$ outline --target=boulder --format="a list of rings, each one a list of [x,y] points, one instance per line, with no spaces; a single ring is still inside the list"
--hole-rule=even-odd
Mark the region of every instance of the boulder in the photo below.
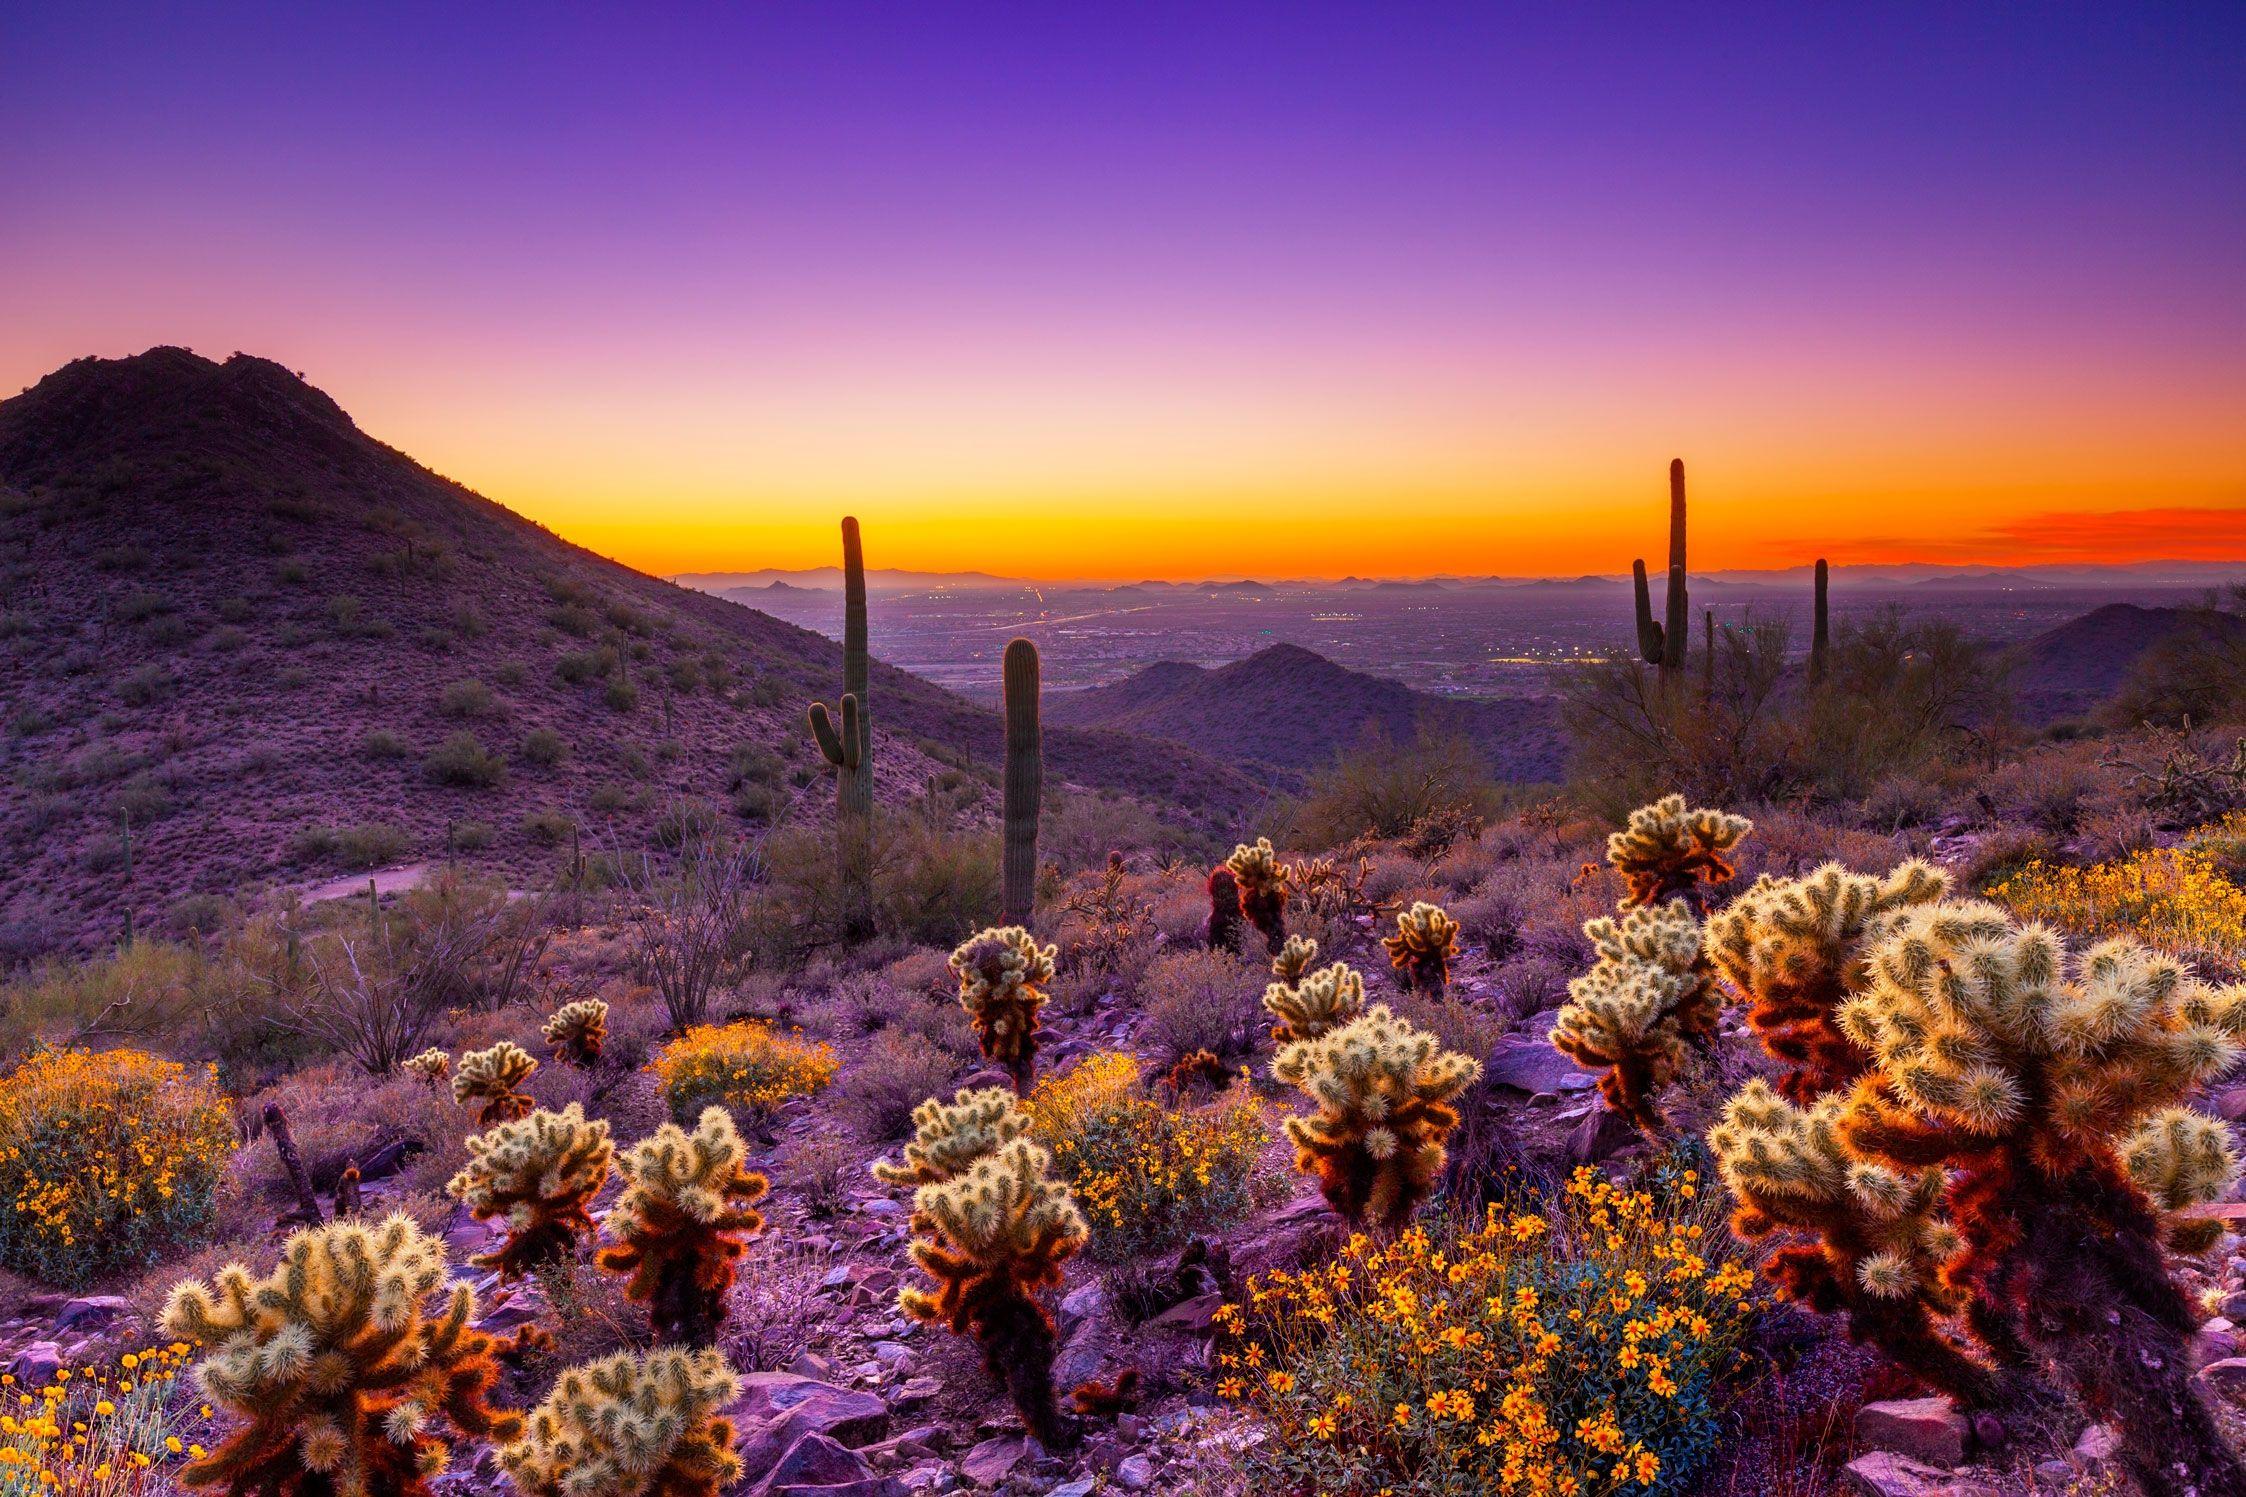
[[[1986,1481],[1930,1466],[1890,1451],[1873,1451],[1857,1457],[1844,1468],[1854,1490],[1866,1497],[1996,1497],[1997,1488]]]
[[[1593,1165],[1601,1163],[1622,1150],[1638,1142],[1641,1136],[1635,1127],[1604,1104],[1594,1104],[1571,1133],[1568,1146],[1569,1157],[1576,1163]]]
[[[760,1483],[751,1489],[754,1497],[902,1497],[905,1488],[896,1479],[877,1475],[860,1455],[823,1435],[811,1434],[798,1439]]]
[[[1029,1450],[1029,1442],[1024,1437],[996,1437],[977,1444],[961,1460],[960,1469],[964,1475],[981,1487],[997,1487],[1022,1462]]]
[[[1559,1095],[1591,1089],[1597,1082],[1596,1076],[1553,1048],[1543,1031],[1509,1034],[1500,1039],[1490,1052],[1484,1070],[1484,1079],[1491,1085],[1531,1094]]]
[[[2230,1357],[2212,1361],[2194,1373],[2194,1379],[2206,1391],[2235,1403],[2246,1397],[2246,1357]]]
[[[1927,1465],[1951,1468],[1962,1463],[1970,1440],[1968,1423],[1944,1396],[1866,1403],[1857,1414],[1854,1427],[1856,1444],[1861,1448],[1895,1453]]]
[[[53,1340],[38,1340],[27,1344],[9,1364],[7,1371],[15,1380],[15,1387],[20,1393],[46,1386],[64,1366],[61,1346]]]
[[[50,1328],[55,1334],[74,1329],[82,1334],[106,1327],[113,1321],[131,1314],[130,1302],[119,1296],[105,1295],[74,1298],[65,1303],[56,1314]]]
[[[730,1410],[737,1424],[746,1429],[769,1427],[786,1420],[803,1433],[816,1433],[850,1447],[881,1440],[888,1432],[890,1413],[884,1401],[871,1394],[839,1387],[791,1372],[756,1372],[741,1378],[741,1393]]]

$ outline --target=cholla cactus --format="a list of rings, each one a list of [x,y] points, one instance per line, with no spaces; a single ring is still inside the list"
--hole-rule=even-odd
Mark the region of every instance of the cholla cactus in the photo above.
[[[644,1355],[627,1352],[565,1370],[547,1399],[529,1414],[521,1438],[500,1450],[500,1461],[517,1490],[529,1497],[714,1497],[741,1474],[732,1421],[722,1412],[738,1396],[740,1381],[721,1353],[711,1350],[660,1349]]]
[[[1028,1135],[1032,1123],[1013,1095],[999,1087],[958,1091],[949,1105],[931,1097],[914,1109],[915,1139],[904,1147],[900,1161],[875,1161],[871,1172],[889,1185],[918,1187],[952,1180],[1015,1139]]]
[[[1271,973],[1279,983],[1289,988],[1299,986],[1315,963],[1319,953],[1319,943],[1313,938],[1292,934],[1287,937],[1271,961]]]
[[[1790,1104],[1758,1078],[1736,1095],[1709,1136],[1720,1174],[1738,1204],[1732,1223],[1740,1238],[1754,1243],[1782,1235],[1765,1268],[1783,1292],[1824,1313],[1846,1312],[1851,1332],[1970,1406],[1996,1402],[2001,1383],[1995,1370],[1969,1356],[1942,1333],[1942,1321],[1962,1309],[1965,1297],[1946,1283],[1943,1267],[1963,1246],[1957,1231],[1940,1213],[1944,1173],[1931,1168],[1907,1172],[1851,1156],[1839,1133],[1843,1098],[1831,1096],[1806,1109]]]
[[[1910,860],[1884,876],[1859,875],[1831,862],[1798,879],[1761,878],[1707,923],[1706,951],[1718,974],[1749,1000],[1747,1023],[1771,1055],[1788,1065],[1779,1089],[1798,1104],[1851,1081],[1864,1069],[1866,1058],[1838,1029],[1834,1015],[1860,977],[1867,944],[1881,935],[1896,912],[1941,900],[1949,889],[1946,875],[1922,861]]]
[[[1354,1223],[1381,1230],[1399,1229],[1430,1190],[1445,1164],[1445,1141],[1460,1119],[1451,1102],[1480,1076],[1479,1063],[1441,1048],[1440,1042],[1378,1004],[1357,1019],[1318,1038],[1294,1042],[1280,1052],[1271,1068],[1275,1079],[1303,1090],[1319,1107],[1313,1115],[1287,1118],[1285,1128],[1295,1146],[1297,1169],[1316,1174],[1328,1203]]]
[[[1294,987],[1278,981],[1267,986],[1262,999],[1263,1006],[1275,1019],[1271,1035],[1279,1045],[1317,1039],[1336,1028],[1352,1022],[1365,1010],[1363,977],[1345,963],[1336,962],[1301,979]]]
[[[488,1406],[501,1344],[471,1328],[476,1297],[466,1284],[447,1285],[444,1250],[406,1217],[398,1214],[373,1227],[352,1220],[299,1232],[285,1243],[279,1265],[261,1280],[237,1263],[222,1269],[212,1286],[186,1282],[173,1290],[162,1317],[166,1334],[207,1347],[197,1372],[205,1396],[247,1421],[223,1444],[179,1473],[185,1485],[291,1497],[352,1493],[373,1497],[425,1497],[450,1453],[443,1426],[460,1436],[504,1441],[520,1430],[519,1416]]]
[[[1284,923],[1289,891],[1288,874],[1268,838],[1258,838],[1254,844],[1237,844],[1224,863],[1237,883],[1241,908],[1246,917],[1264,937],[1272,954],[1281,950],[1285,937]]]
[[[1460,926],[1442,907],[1425,901],[1416,901],[1408,910],[1398,913],[1396,934],[1382,938],[1392,962],[1407,988],[1440,998],[1447,988],[1450,958],[1457,953]]]
[[[1726,882],[1736,874],[1727,854],[1753,829],[1751,821],[1713,809],[1688,809],[1683,795],[1673,794],[1631,812],[1625,829],[1609,835],[1607,861],[1626,878],[1629,893],[1620,905],[1624,910],[1681,896],[1698,912],[1703,906],[1702,886]]]
[[[517,1045],[503,1041],[487,1049],[462,1053],[450,1083],[455,1101],[463,1105],[479,1101],[478,1126],[485,1127],[522,1118],[532,1111],[536,1103],[518,1088],[538,1069],[538,1062]]]
[[[2240,1163],[2227,1128],[2216,1119],[2187,1108],[2167,1108],[2145,1119],[2116,1149],[2132,1181],[2165,1216],[2167,1244],[2174,1252],[2200,1254],[2214,1247],[2223,1234],[2223,1223],[2190,1215],[2191,1209],[2221,1201],[2238,1178]]]
[[[587,1208],[608,1180],[614,1153],[606,1120],[587,1121],[577,1103],[558,1113],[539,1110],[522,1119],[501,1124],[466,1141],[469,1159],[446,1187],[478,1220],[501,1220],[509,1235],[500,1250],[470,1261],[509,1278],[571,1257],[594,1228]]]
[[[604,1048],[609,1005],[600,999],[585,999],[564,1004],[545,1021],[541,1032],[557,1059],[583,1069],[590,1069],[599,1062]]]
[[[450,1055],[442,1049],[432,1047],[402,1062],[401,1067],[406,1073],[434,1088],[448,1085],[453,1064]]]
[[[627,1297],[648,1305],[656,1332],[665,1340],[709,1346],[726,1316],[725,1300],[747,1237],[763,1230],[764,1218],[753,1206],[769,1190],[766,1177],[745,1170],[746,1150],[725,1108],[705,1108],[692,1135],[669,1123],[619,1157],[615,1167],[627,1184],[608,1216],[607,1225],[615,1244],[599,1252],[600,1268],[629,1275]]]
[[[1702,957],[1700,924],[1681,906],[1672,904],[1633,909],[1619,919],[1603,916],[1587,922],[1583,930],[1599,955],[1595,967],[1569,984],[1570,1000],[1548,1036],[1555,1047],[1588,1069],[1601,1070],[1600,1088],[1611,1108],[1643,1130],[1658,1135],[1664,1122],[1654,1096],[1682,1073],[1689,1049],[1703,1049],[1715,1034],[1722,1004]]]
[[[1229,866],[1220,863],[1208,874],[1207,889],[1210,909],[1206,925],[1206,944],[1213,950],[1237,952],[1240,946],[1243,920],[1242,897],[1238,881]]]
[[[900,1296],[900,1309],[915,1319],[975,1337],[988,1371],[1006,1385],[1030,1433],[1049,1449],[1067,1446],[1073,1434],[1059,1411],[1052,1380],[1056,1328],[1037,1296],[1062,1282],[1064,1264],[1084,1247],[1089,1232],[1067,1188],[1050,1176],[1050,1156],[1026,1138],[1014,1138],[951,1180],[924,1185],[915,1193],[915,1219],[922,1227],[909,1249],[912,1259],[934,1283],[933,1292],[907,1288]]]
[[[1040,946],[1026,929],[1016,926],[985,929],[957,948],[948,961],[959,982],[959,1002],[974,1024],[984,1056],[1006,1067],[1018,1093],[1026,1093],[1033,1075],[1040,1013],[1048,998],[1043,988],[1054,979],[1056,946]]]

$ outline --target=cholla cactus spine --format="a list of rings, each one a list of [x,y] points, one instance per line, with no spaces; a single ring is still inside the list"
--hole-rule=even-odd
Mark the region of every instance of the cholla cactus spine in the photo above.
[[[1304,1091],[1317,1105],[1316,1113],[1286,1119],[1286,1131],[1296,1150],[1297,1168],[1317,1176],[1328,1203],[1354,1223],[1380,1230],[1398,1230],[1433,1187],[1446,1161],[1445,1141],[1460,1119],[1452,1101],[1478,1078],[1482,1067],[1470,1058],[1443,1050],[1438,1040],[1377,1005],[1355,1020],[1316,1039],[1293,1042],[1279,1053],[1271,1070],[1276,1079]]]
[[[1599,956],[1592,970],[1569,984],[1570,1002],[1563,1007],[1548,1037],[1556,1048],[1588,1069],[1601,1070],[1600,1088],[1610,1107],[1649,1134],[1660,1134],[1664,1122],[1655,1096],[1682,1073],[1691,1051],[1705,1048],[1716,1032],[1722,1003],[1702,958],[1700,928],[1689,912],[1676,905],[1659,905],[1588,921],[1583,929]]]
[[[1382,938],[1394,968],[1400,973],[1407,988],[1440,998],[1447,989],[1450,959],[1457,954],[1460,926],[1442,907],[1426,901],[1415,901],[1408,910],[1398,913],[1396,934]]]
[[[356,1492],[371,1497],[427,1497],[427,1478],[444,1469],[450,1451],[441,1427],[473,1439],[510,1440],[520,1428],[519,1416],[489,1406],[501,1344],[471,1327],[476,1297],[466,1284],[447,1285],[444,1249],[402,1214],[373,1225],[350,1220],[296,1233],[283,1246],[280,1264],[262,1280],[238,1263],[222,1269],[211,1287],[188,1281],[174,1288],[161,1318],[166,1334],[207,1347],[196,1372],[205,1394],[246,1421],[218,1449],[184,1467],[179,1478],[189,1486],[224,1486],[228,1491],[300,1494]]]
[[[467,1139],[468,1161],[446,1187],[479,1220],[501,1220],[509,1236],[501,1249],[471,1261],[510,1278],[572,1257],[594,1228],[587,1209],[609,1178],[614,1152],[606,1120],[586,1120],[578,1103],[571,1103],[559,1113],[541,1110]]]
[[[1619,907],[1626,909],[1675,897],[1685,898],[1697,914],[1704,906],[1703,886],[1729,881],[1736,871],[1728,855],[1753,828],[1749,820],[1714,809],[1689,809],[1682,795],[1673,794],[1632,812],[1625,828],[1610,835],[1607,846],[1608,862],[1625,877],[1629,892]]]
[[[1016,926],[985,929],[955,949],[948,962],[959,983],[959,1002],[974,1024],[984,1056],[1006,1067],[1018,1093],[1026,1094],[1034,1071],[1040,1013],[1047,999],[1045,988],[1055,976],[1056,946],[1040,946],[1026,929]]]
[[[585,999],[564,1004],[545,1021],[541,1032],[557,1059],[583,1069],[590,1069],[598,1064],[604,1049],[609,1005],[601,999]]]
[[[401,1068],[408,1074],[434,1088],[448,1086],[453,1066],[451,1056],[442,1049],[431,1047],[401,1063]]]
[[[740,1380],[718,1351],[673,1349],[640,1354],[625,1352],[564,1371],[546,1400],[528,1414],[521,1437],[500,1451],[500,1462],[517,1490],[529,1497],[714,1497],[741,1474],[733,1424],[722,1412],[738,1396]]]
[[[1013,1094],[997,1087],[958,1091],[949,1104],[931,1097],[914,1109],[915,1140],[905,1146],[899,1161],[876,1161],[871,1169],[876,1178],[895,1187],[916,1187],[946,1182],[964,1173],[1008,1143],[1029,1133],[1032,1121]]]
[[[1268,985],[1262,999],[1263,1006],[1275,1019],[1271,1036],[1279,1045],[1317,1039],[1334,1029],[1355,1020],[1365,1009],[1363,977],[1345,963],[1337,962],[1306,976],[1292,987],[1282,981]]]
[[[1290,890],[1287,869],[1278,858],[1269,837],[1259,837],[1254,844],[1237,844],[1224,863],[1237,884],[1242,912],[1264,937],[1270,951],[1275,955],[1283,946],[1286,907]]]
[[[652,1324],[664,1340],[710,1345],[726,1315],[725,1301],[747,1238],[762,1230],[765,1219],[753,1206],[769,1189],[765,1177],[744,1169],[747,1152],[725,1108],[705,1108],[692,1135],[669,1123],[619,1157],[615,1167],[627,1184],[606,1220],[615,1245],[602,1249],[597,1260],[602,1269],[629,1275],[626,1296],[649,1306]]]
[[[519,1089],[538,1068],[538,1062],[525,1051],[510,1042],[503,1041],[487,1049],[461,1054],[450,1083],[457,1104],[481,1103],[477,1125],[485,1127],[525,1117],[536,1105],[531,1097]]]
[[[1027,1138],[1015,1138],[950,1180],[923,1185],[915,1194],[914,1216],[921,1229],[909,1249],[912,1259],[934,1283],[933,1292],[909,1288],[900,1293],[900,1309],[915,1319],[973,1336],[982,1349],[987,1370],[1006,1385],[1031,1434],[1050,1449],[1068,1444],[1072,1435],[1059,1410],[1052,1381],[1056,1331],[1037,1295],[1061,1283],[1065,1262],[1081,1250],[1089,1237],[1086,1225],[1066,1187],[1050,1176],[1050,1156]]]

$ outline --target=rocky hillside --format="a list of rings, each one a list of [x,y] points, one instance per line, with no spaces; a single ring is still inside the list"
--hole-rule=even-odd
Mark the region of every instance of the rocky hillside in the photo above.
[[[362,433],[335,402],[278,364],[241,354],[219,364],[173,347],[126,359],[76,361],[0,407],[0,836],[0,960],[115,935],[128,903],[143,923],[193,918],[193,895],[233,897],[452,854],[526,878],[557,866],[573,823],[589,838],[637,846],[682,802],[757,826],[826,814],[824,769],[804,739],[803,704],[839,691],[840,649],[827,638],[628,569],[574,546]],[[962,793],[981,797],[1002,745],[995,715],[904,673],[878,666],[873,690],[882,801],[910,801],[953,762],[975,766]],[[1210,758],[1116,735],[1059,730],[1048,741],[1048,782],[1126,792],[1183,817],[1227,817],[1259,792],[1247,779]]]
[[[2116,603],[2103,606],[2028,640],[2012,651],[2011,681],[2024,716],[2040,723],[2092,711],[2110,700],[2149,651],[2215,628],[2234,638],[2246,637],[2246,619],[2204,610]]]
[[[1056,697],[1048,705],[1049,718],[1074,725],[1128,731],[1297,771],[1328,765],[1338,752],[1362,742],[1368,729],[1406,743],[1424,732],[1463,735],[1486,753],[1494,772],[1507,781],[1534,782],[1558,780],[1566,753],[1564,739],[1553,704],[1541,700],[1448,698],[1421,692],[1393,680],[1352,671],[1300,646],[1280,644],[1214,670],[1172,661],[1152,665],[1112,685]]]

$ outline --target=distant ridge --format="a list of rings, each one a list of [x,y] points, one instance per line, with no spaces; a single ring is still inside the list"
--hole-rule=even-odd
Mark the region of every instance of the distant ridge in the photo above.
[[[2246,639],[2246,618],[2202,610],[2115,603],[2098,608],[2025,641],[2009,652],[2011,682],[2022,716],[2039,723],[2093,711],[2109,702],[2148,652],[2178,637],[2216,631],[2233,640]]]

